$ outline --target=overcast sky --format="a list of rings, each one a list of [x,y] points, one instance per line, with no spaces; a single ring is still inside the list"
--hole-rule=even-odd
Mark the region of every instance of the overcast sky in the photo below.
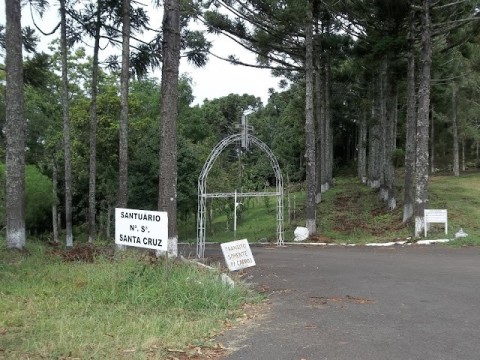
[[[181,61],[180,72],[189,74],[193,81],[193,93],[195,97],[194,104],[202,104],[204,99],[212,99],[226,96],[231,93],[242,94],[247,93],[261,98],[265,105],[268,99],[268,88],[278,89],[279,78],[275,78],[270,75],[270,70],[252,68],[236,65],[236,66],[210,56],[207,65],[202,68],[196,68],[190,65],[185,61]],[[212,35],[210,39],[214,43],[212,52],[223,57],[234,54],[241,60],[248,63],[255,63],[255,56],[225,37]],[[41,23],[45,31],[50,31],[58,21],[58,11],[56,6],[52,6],[42,19],[36,20],[37,24]],[[162,20],[161,12],[157,10],[150,14],[152,28],[160,28]],[[33,27],[30,17],[29,7],[24,7],[22,11],[22,26],[29,25]],[[0,24],[5,25],[5,2],[0,0]],[[47,51],[46,47],[55,37],[42,37],[41,49]],[[87,53],[90,54],[87,47]]]

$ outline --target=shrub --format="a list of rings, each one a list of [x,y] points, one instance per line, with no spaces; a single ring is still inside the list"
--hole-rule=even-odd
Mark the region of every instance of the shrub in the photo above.
[[[25,190],[26,198],[25,213],[26,229],[29,233],[33,233],[37,234],[42,233],[51,229],[51,207],[53,203],[52,186],[50,179],[39,171],[38,168],[32,165],[26,165],[26,171]],[[0,189],[0,223],[3,229],[6,225],[5,192],[5,165],[0,163],[0,181],[2,185]]]

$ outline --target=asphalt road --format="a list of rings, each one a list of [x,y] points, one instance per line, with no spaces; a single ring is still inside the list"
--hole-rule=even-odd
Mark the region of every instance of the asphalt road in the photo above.
[[[247,271],[246,278],[268,292],[272,309],[255,325],[246,329],[242,328],[227,332],[222,339],[224,345],[234,349],[227,360],[281,359],[390,360],[400,359],[445,360],[480,360],[480,248],[449,248],[441,246],[413,246],[382,248],[356,247],[328,247],[293,245],[284,248],[270,247],[252,247],[257,266]]]

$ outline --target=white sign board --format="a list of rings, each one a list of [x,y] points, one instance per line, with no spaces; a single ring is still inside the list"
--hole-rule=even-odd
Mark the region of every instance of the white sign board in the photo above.
[[[449,233],[448,232],[448,217],[447,210],[445,209],[425,209],[424,212],[424,229],[425,237],[427,237],[427,232],[430,223],[443,223],[445,226],[445,234]]]
[[[247,239],[243,239],[221,244],[221,248],[227,265],[230,271],[234,271],[254,266],[256,265]]]
[[[152,249],[156,250],[167,251],[168,241],[168,217],[167,212],[162,212],[141,210],[120,208],[115,208],[115,244]]]

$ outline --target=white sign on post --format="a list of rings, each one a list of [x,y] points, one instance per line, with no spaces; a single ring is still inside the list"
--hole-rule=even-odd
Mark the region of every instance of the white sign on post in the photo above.
[[[426,238],[427,236],[427,231],[429,228],[429,224],[432,223],[443,223],[445,226],[445,234],[448,234],[448,217],[447,210],[445,209],[425,209],[424,212],[424,233]]]
[[[227,265],[230,271],[234,271],[254,266],[256,265],[247,239],[243,239],[221,244],[221,248]]]
[[[141,210],[120,208],[115,208],[115,244],[124,245],[152,249],[156,250],[167,251],[168,241],[168,217],[167,212],[162,212]]]

